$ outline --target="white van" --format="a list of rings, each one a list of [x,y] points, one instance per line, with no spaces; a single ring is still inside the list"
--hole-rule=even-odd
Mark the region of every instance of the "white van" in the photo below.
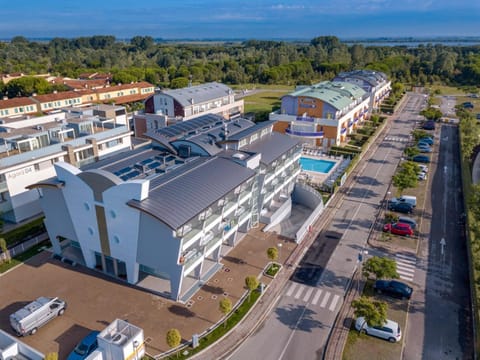
[[[19,336],[33,335],[37,332],[38,328],[44,325],[54,318],[63,314],[67,306],[67,303],[59,298],[40,297],[35,300],[21,309],[10,315],[10,323],[12,327]]]
[[[414,207],[416,207],[417,203],[417,199],[416,196],[407,195],[403,195],[397,198],[393,198],[389,201],[392,203],[396,203],[398,202],[403,203],[408,203]]]

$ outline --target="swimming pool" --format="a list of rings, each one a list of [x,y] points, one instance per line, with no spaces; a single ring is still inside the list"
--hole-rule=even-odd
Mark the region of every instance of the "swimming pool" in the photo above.
[[[316,159],[300,157],[300,164],[302,169],[306,171],[312,171],[326,174],[332,169],[336,162],[335,161],[331,161],[320,159]]]

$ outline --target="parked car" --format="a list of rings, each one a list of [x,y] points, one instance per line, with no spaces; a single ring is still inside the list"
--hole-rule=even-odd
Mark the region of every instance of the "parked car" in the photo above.
[[[421,172],[428,173],[428,166],[427,166],[423,164],[418,164],[417,166],[419,167],[420,171]]]
[[[404,299],[410,299],[413,292],[413,288],[406,284],[396,280],[377,280],[374,284],[374,289],[377,293],[399,298]]]
[[[474,104],[471,102],[466,102],[462,103],[462,106],[466,109],[472,109],[474,108]]]
[[[414,207],[411,204],[407,203],[397,202],[395,203],[389,203],[389,207],[388,205],[389,210],[408,214],[413,213],[413,211]]]
[[[409,203],[412,207],[416,207],[417,203],[417,199],[416,196],[412,195],[400,195],[402,196],[391,198],[390,201],[392,203]]]
[[[416,221],[413,219],[409,217],[403,216],[399,216],[397,222],[398,223],[402,223],[409,224],[413,231],[414,230],[415,230],[417,225]]]
[[[411,158],[412,161],[422,163],[430,163],[430,157],[426,155],[416,155]]]
[[[385,232],[389,232],[396,235],[408,236],[412,236],[414,233],[412,229],[409,224],[404,223],[400,223],[396,222],[398,223],[388,223],[384,225],[383,230]]]
[[[81,360],[85,359],[98,347],[97,338],[99,331],[91,331],[81,342],[77,344],[73,351],[70,354],[66,360]]]
[[[418,146],[417,144],[417,149],[422,153],[428,153],[432,152],[432,151],[431,147],[427,145],[423,145],[419,144]]]
[[[364,317],[360,317],[356,319],[355,328],[359,331],[368,335],[373,336],[387,340],[391,342],[397,342],[401,340],[401,331],[400,327],[397,322],[392,321],[387,319],[383,326],[375,326],[369,327]]]
[[[435,122],[432,120],[428,120],[423,124],[422,128],[425,130],[435,130]]]
[[[421,142],[423,142],[433,146],[434,142],[433,138],[426,136],[427,137],[423,137],[418,140],[419,144]]]
[[[419,146],[426,147],[430,147],[433,145],[431,144],[430,144],[424,141],[419,141],[417,144],[418,148]]]
[[[422,181],[427,179],[427,173],[423,172],[420,172],[419,174],[418,172],[417,179]]]

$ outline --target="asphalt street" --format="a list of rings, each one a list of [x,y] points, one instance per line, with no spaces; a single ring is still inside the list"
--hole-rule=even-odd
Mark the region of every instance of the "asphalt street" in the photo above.
[[[400,159],[405,145],[410,139],[410,131],[420,117],[413,116],[425,105],[425,96],[420,94],[408,94],[402,107],[380,139],[380,144],[360,165],[360,170],[352,186],[342,194],[336,194],[344,197],[336,209],[332,221],[324,229],[311,248],[307,250],[298,270],[285,287],[276,307],[261,327],[234,352],[230,359],[263,359],[268,360],[297,359],[321,359],[331,329],[352,276],[358,265],[358,254],[364,250],[373,224],[385,197],[391,178]]]
[[[431,165],[431,191],[426,199],[423,228],[425,232],[418,251],[418,260],[419,264],[416,274],[415,281],[422,290],[416,291],[411,299],[404,350],[404,359],[473,359],[470,292],[466,245],[461,214],[464,212],[462,199],[457,126],[443,124],[436,135],[439,151],[437,163]]]

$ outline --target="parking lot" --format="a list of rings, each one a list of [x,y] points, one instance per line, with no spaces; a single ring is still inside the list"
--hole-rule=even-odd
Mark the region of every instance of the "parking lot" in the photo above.
[[[64,315],[52,321],[40,329],[35,335],[22,338],[24,342],[44,353],[59,352],[59,359],[65,359],[78,341],[92,330],[102,330],[116,318],[126,320],[144,329],[147,352],[151,354],[158,354],[169,349],[165,340],[166,332],[172,328],[178,328],[184,340],[190,340],[193,334],[202,332],[216,323],[223,316],[218,309],[218,303],[222,296],[228,296],[235,305],[245,292],[244,280],[247,275],[259,275],[269,260],[265,249],[282,243],[281,259],[286,259],[297,244],[273,233],[263,233],[260,228],[251,231],[240,244],[223,259],[224,268],[215,274],[192,298],[188,306],[168,300],[133,286],[118,282],[97,272],[78,266],[74,267],[52,259],[49,252],[45,251],[13,270],[0,276],[0,328],[13,334],[9,321],[9,315],[40,296],[57,296],[67,301],[68,307]],[[272,280],[263,276],[260,281],[267,283]]]

